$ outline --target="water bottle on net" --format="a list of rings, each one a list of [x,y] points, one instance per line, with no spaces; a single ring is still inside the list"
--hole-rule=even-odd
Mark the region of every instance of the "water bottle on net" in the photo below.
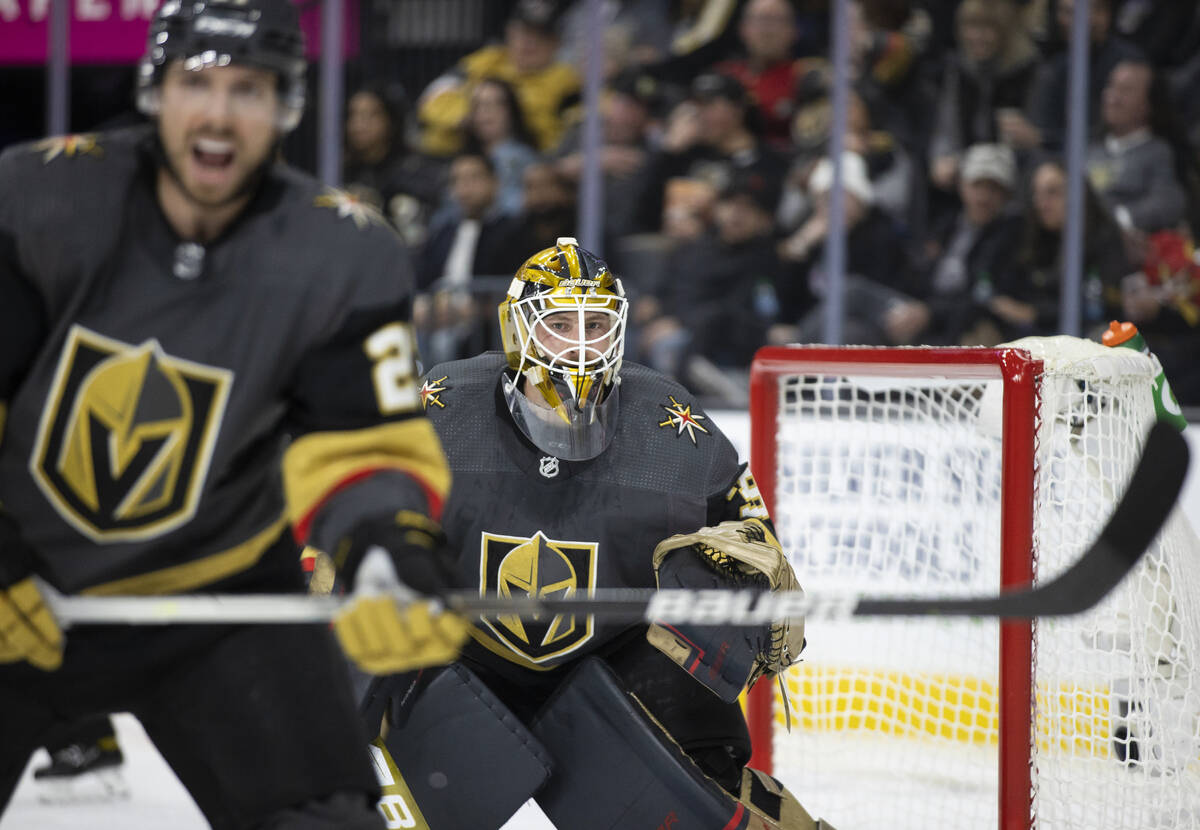
[[[1171,424],[1182,431],[1189,425],[1160,366],[1160,371],[1154,380],[1153,395],[1157,419]],[[1135,325],[1130,322],[1120,322],[1115,320],[1110,322],[1109,329],[1102,334],[1102,341],[1105,346],[1130,348],[1147,355],[1151,353],[1143,337]]]

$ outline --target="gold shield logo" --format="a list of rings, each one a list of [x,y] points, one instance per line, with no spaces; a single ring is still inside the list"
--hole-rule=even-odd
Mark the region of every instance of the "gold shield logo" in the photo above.
[[[564,598],[593,595],[597,549],[596,543],[551,540],[539,531],[532,537],[513,537],[482,533],[481,594],[495,593],[500,596],[528,596],[540,598]],[[486,618],[482,621],[500,641],[528,660],[540,664],[574,651],[591,638],[593,633],[593,617],[559,614],[547,619],[502,616],[492,619]]]
[[[144,539],[164,533],[192,519],[211,458],[233,375],[229,371],[170,357],[154,338],[136,346],[108,338],[77,325],[69,332],[43,413],[30,467],[35,480],[59,513],[80,532],[98,542]]]

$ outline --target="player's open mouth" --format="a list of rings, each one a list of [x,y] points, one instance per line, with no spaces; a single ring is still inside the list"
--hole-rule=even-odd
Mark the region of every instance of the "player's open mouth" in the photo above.
[[[224,170],[232,164],[234,157],[234,147],[231,142],[213,139],[201,138],[196,140],[192,147],[192,156],[196,163],[205,169],[216,170]]]

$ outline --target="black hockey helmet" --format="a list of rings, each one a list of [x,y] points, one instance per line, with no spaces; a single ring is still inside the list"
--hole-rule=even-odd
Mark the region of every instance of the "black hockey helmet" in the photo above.
[[[275,72],[279,79],[283,115],[279,127],[288,132],[299,123],[305,105],[305,45],[297,8],[291,0],[165,0],[156,13],[148,32],[146,51],[139,64],[137,87],[137,103],[140,111],[150,116],[158,113],[158,87],[166,66],[174,60],[183,60],[189,69],[236,64],[248,64]]]

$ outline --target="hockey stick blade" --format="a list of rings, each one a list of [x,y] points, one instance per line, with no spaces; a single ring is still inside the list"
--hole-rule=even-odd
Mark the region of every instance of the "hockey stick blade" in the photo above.
[[[798,591],[766,593],[752,591],[615,589],[583,597],[553,598],[481,596],[456,592],[440,599],[449,608],[470,618],[506,615],[547,618],[556,615],[588,615],[607,620],[713,624],[758,625],[770,620],[805,615],[811,619],[841,619],[854,616],[983,616],[1020,619],[1078,614],[1096,605],[1132,570],[1164,525],[1181,492],[1188,465],[1188,443],[1175,428],[1159,423],[1150,430],[1140,459],[1121,500],[1095,542],[1068,569],[1050,581],[1034,587],[1009,589],[993,596],[951,597],[871,598],[856,594],[806,594]],[[276,623],[327,623],[352,599],[293,595],[189,595],[146,597],[65,596],[41,582],[44,598],[61,624]]]

